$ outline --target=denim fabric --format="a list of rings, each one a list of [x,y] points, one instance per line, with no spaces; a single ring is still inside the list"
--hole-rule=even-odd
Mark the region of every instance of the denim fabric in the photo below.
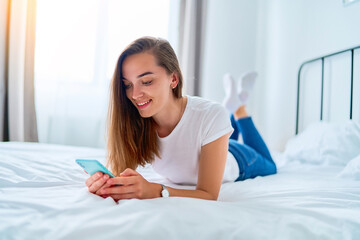
[[[264,176],[277,173],[276,166],[265,143],[260,135],[257,130],[251,118],[252,117],[241,118],[236,121],[232,114],[231,118],[231,122],[234,129],[234,133],[230,136],[229,145],[229,150],[233,155],[238,163],[239,167],[239,177],[234,181],[244,180],[250,178],[254,178],[257,176]],[[239,143],[237,140],[240,132],[241,132],[244,144]]]
[[[234,130],[230,137],[230,139],[233,139],[237,140],[239,136],[240,132],[239,131],[239,126],[238,126],[233,114],[230,117],[232,127],[233,125]]]

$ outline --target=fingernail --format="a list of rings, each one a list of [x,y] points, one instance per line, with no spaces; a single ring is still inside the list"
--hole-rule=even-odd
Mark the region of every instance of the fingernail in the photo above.
[[[106,180],[107,179],[108,179],[109,176],[107,174],[102,177]]]
[[[100,177],[102,175],[99,173],[97,173],[97,176]]]

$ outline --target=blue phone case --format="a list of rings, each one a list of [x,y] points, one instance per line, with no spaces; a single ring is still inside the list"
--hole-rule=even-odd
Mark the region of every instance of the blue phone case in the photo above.
[[[78,159],[76,159],[76,163],[80,165],[88,174],[93,175],[94,173],[99,172],[99,171],[109,175],[110,177],[114,177],[114,175],[104,166],[98,161],[96,160]]]

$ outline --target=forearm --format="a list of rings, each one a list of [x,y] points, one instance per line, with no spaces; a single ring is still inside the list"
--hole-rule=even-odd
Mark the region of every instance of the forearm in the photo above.
[[[203,190],[198,189],[194,190],[177,189],[175,188],[167,187],[169,194],[170,197],[186,197],[203,199],[208,200],[217,200],[218,195],[215,196]],[[155,197],[161,197],[161,194],[162,188],[161,184],[153,183],[153,187],[154,191],[153,190],[154,196]]]

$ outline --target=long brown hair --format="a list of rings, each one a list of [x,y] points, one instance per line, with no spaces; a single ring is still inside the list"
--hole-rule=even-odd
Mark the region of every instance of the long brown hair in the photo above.
[[[136,40],[126,47],[119,57],[115,70],[111,84],[109,105],[107,127],[107,134],[108,138],[107,145],[107,165],[117,177],[121,172],[127,168],[131,168],[135,170],[139,165],[143,166],[147,163],[151,163],[154,159],[156,154],[159,158],[159,146],[155,123],[152,117],[148,118],[142,118],[133,103],[127,98],[123,81],[122,64],[127,57],[136,54],[146,52],[153,54],[157,62],[157,65],[163,67],[169,75],[173,73],[177,74],[179,81],[176,87],[172,90],[175,97],[182,98],[182,86],[183,82],[180,68],[177,57],[169,42],[163,39],[150,37],[143,37]]]

